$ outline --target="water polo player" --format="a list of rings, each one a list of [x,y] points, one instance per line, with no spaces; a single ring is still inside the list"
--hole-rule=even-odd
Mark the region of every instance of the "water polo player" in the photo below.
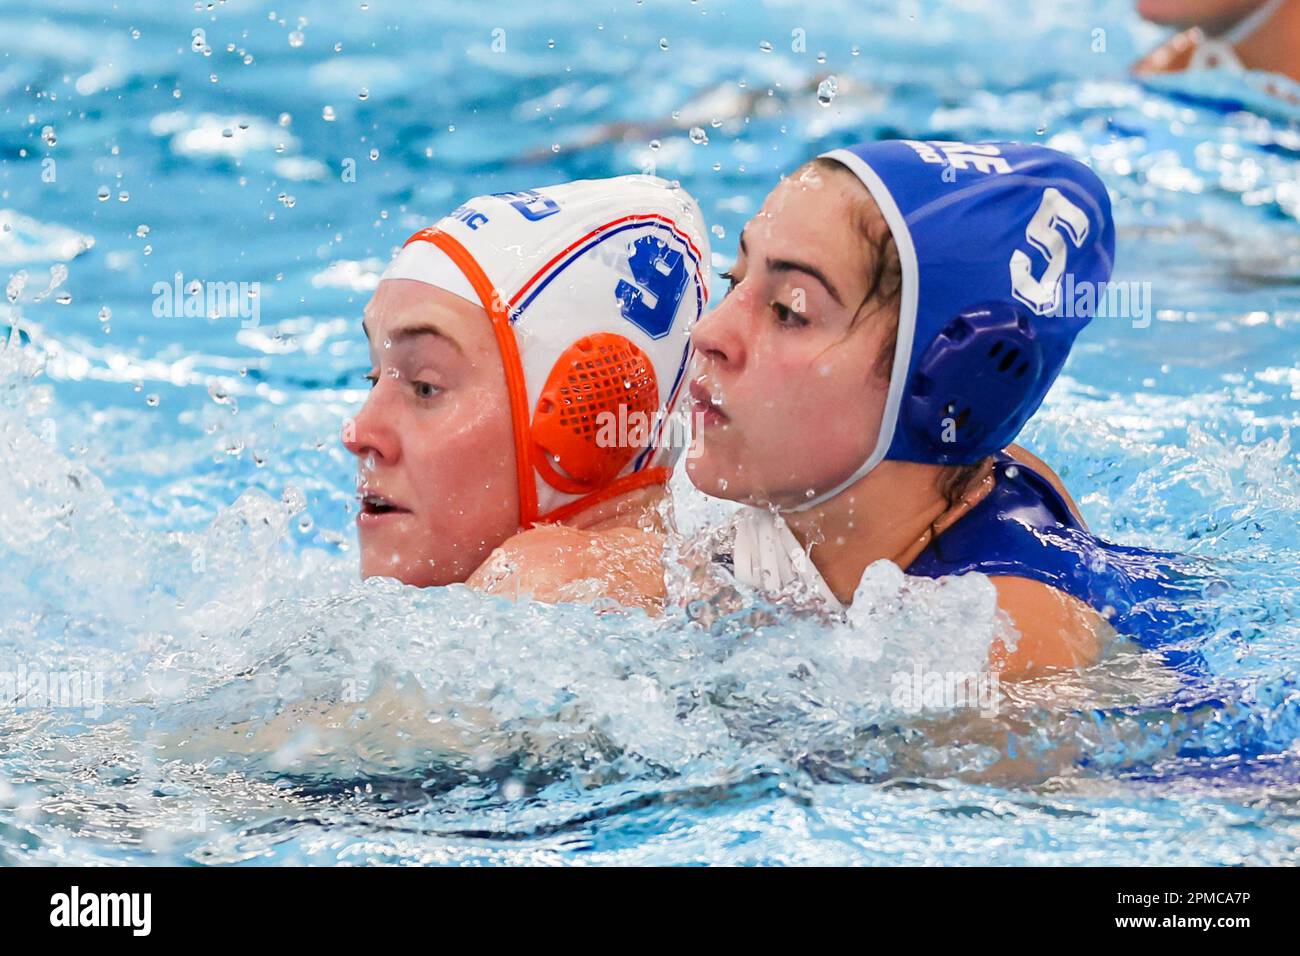
[[[384,274],[364,314],[372,362],[370,396],[345,433],[345,444],[359,459],[361,575],[393,577],[417,587],[467,582],[486,589],[557,600],[575,579],[587,582],[588,594],[605,594],[630,603],[650,603],[663,587],[657,507],[683,441],[674,441],[668,418],[684,385],[691,328],[704,309],[709,251],[699,207],[686,192],[654,177],[629,176],[477,197],[410,238]]]
[[[995,644],[993,663],[1010,677],[1092,662],[1112,629],[1160,628],[1151,593],[1162,585],[1154,553],[1107,544],[1088,532],[1056,475],[1011,442],[1042,401],[1093,309],[1063,308],[1061,286],[1067,272],[1078,288],[1103,286],[1112,272],[1114,229],[1106,189],[1091,169],[1058,152],[1034,145],[885,141],[836,150],[805,165],[775,188],[742,235],[729,294],[694,330],[697,363],[690,387],[703,429],[699,452],[686,466],[697,488],[744,504],[730,547],[721,557],[741,582],[773,592],[799,586],[837,609],[851,603],[866,566],[886,558],[912,574],[933,577],[977,571],[988,574],[1020,635],[1014,649]]]

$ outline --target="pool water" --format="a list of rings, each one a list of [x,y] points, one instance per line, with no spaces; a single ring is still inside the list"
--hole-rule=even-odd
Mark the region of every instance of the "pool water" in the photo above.
[[[0,313],[0,674],[19,695],[0,704],[0,863],[837,863],[1270,864],[1300,859],[1300,464],[1291,434],[1300,416],[1300,108],[1267,96],[1256,77],[1189,76],[1138,84],[1126,66],[1161,37],[1124,3],[882,3],[548,2],[543,10],[384,2],[183,5],[62,3],[55,18],[41,5],[0,0],[0,263],[10,297]],[[394,247],[467,195],[646,170],[679,181],[699,198],[712,226],[716,267],[729,265],[739,230],[781,173],[822,149],[884,136],[1040,141],[1091,161],[1112,191],[1119,231],[1117,280],[1151,284],[1148,317],[1095,320],[1023,441],[1063,475],[1093,529],[1118,542],[1182,551],[1211,565],[1222,582],[1192,606],[1198,627],[1147,650],[1122,644],[1089,672],[1002,689],[995,711],[900,705],[894,675],[912,670],[977,671],[999,626],[986,578],[909,582],[883,565],[870,568],[847,624],[783,608],[752,607],[707,626],[691,617],[686,575],[672,574],[667,614],[506,603],[457,588],[423,591],[356,578],[354,467],[337,434],[366,395],[361,309]],[[179,315],[163,288],[198,280],[259,283],[254,314]],[[727,513],[677,477],[681,553]],[[75,680],[81,695],[38,707],[29,680]]]

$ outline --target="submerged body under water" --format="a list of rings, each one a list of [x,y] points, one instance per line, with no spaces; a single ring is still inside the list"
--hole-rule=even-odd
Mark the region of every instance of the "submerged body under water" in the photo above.
[[[12,39],[0,118],[0,255],[11,303],[0,355],[0,691],[0,864],[35,863],[1293,863],[1300,859],[1300,465],[1291,437],[1300,385],[1300,112],[1261,95],[1250,77],[1193,76],[1136,84],[1126,66],[1157,35],[1112,2],[1105,51],[1068,10],[927,11],[925,32],[892,5],[800,13],[695,4],[650,16],[638,5],[595,15],[577,5],[504,22],[506,54],[468,13],[368,9],[340,19],[323,3],[279,20],[232,11],[71,13],[55,24],[25,5],[0,3]],[[1161,640],[1117,641],[1094,669],[1025,684],[955,683],[950,676],[978,673],[1001,626],[987,578],[909,579],[884,562],[869,569],[846,621],[754,600],[702,613],[693,589],[694,554],[728,512],[678,478],[667,612],[511,603],[456,587],[423,591],[356,577],[352,464],[336,436],[365,393],[360,311],[394,245],[469,194],[654,168],[698,195],[714,229],[715,265],[728,265],[738,231],[779,173],[823,149],[874,136],[1041,141],[1091,161],[1112,191],[1119,230],[1117,275],[1139,300],[1091,325],[1023,442],[1059,470],[1094,531],[1120,544],[1171,550],[1213,583],[1186,601],[1187,624]],[[191,279],[260,282],[254,315],[185,315],[183,290]],[[997,39],[1012,24],[1035,35],[1034,59],[1010,63]],[[807,52],[784,52],[793,27],[806,31]]]

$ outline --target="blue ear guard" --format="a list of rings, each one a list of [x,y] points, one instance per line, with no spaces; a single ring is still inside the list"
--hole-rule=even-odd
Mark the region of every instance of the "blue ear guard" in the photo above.
[[[950,321],[919,357],[907,387],[899,424],[906,431],[909,446],[927,453],[935,464],[958,464],[976,460],[1005,446],[1037,408],[1032,396],[1044,394],[1062,366],[1070,344],[1058,342],[1060,327],[1035,324],[1027,310],[1018,304],[991,302],[968,309]]]
[[[950,465],[973,463],[1009,445],[1041,402],[1062,367],[1076,335],[1086,325],[1110,275],[1114,249],[1114,230],[1106,188],[1088,167],[1055,150],[1035,145],[899,140],[863,144],[823,154],[855,174],[879,206],[897,246],[902,274],[897,345],[877,445],[858,469],[843,482],[790,510],[806,510],[841,492],[886,459]],[[1094,294],[1082,305],[1062,302],[1062,281],[1068,273],[1074,288],[1091,287]]]

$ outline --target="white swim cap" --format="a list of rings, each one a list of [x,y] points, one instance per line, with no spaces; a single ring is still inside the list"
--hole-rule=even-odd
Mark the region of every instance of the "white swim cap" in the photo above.
[[[595,503],[625,491],[667,481],[684,443],[670,421],[691,356],[690,332],[707,304],[709,251],[702,211],[688,192],[654,176],[627,176],[475,197],[411,237],[381,278],[413,278],[480,304],[491,319],[505,367],[516,443],[521,527],[563,519]]]

